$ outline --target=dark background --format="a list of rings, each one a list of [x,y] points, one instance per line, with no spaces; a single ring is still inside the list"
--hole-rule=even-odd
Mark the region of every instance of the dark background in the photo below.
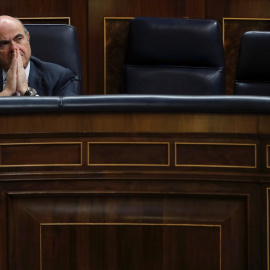
[[[83,72],[83,94],[104,94],[104,17],[128,17],[143,16],[179,18],[183,17],[207,19],[213,19],[217,20],[222,24],[223,17],[238,18],[268,18],[270,9],[270,1],[262,0],[181,0],[82,0],[49,0],[45,1],[41,0],[17,0],[15,1],[5,0],[0,1],[0,14],[4,14],[14,16],[21,18],[52,17],[70,17],[70,23],[76,27],[78,33]]]

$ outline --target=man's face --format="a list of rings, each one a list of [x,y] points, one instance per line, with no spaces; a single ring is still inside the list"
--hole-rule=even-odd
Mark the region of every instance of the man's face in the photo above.
[[[21,23],[17,20],[11,17],[7,16],[0,16],[0,67],[7,72],[12,62],[14,49],[18,48],[22,58],[24,68],[26,68],[29,62],[31,54],[31,49],[29,41],[29,33],[25,34],[24,29]]]

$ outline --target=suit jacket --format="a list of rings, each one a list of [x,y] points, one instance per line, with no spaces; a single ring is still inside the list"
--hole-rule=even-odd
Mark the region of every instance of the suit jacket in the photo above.
[[[36,90],[39,96],[72,96],[79,95],[79,89],[75,86],[77,86],[76,82],[78,79],[73,73],[70,69],[68,69],[56,64],[42,61],[34,56],[31,56],[30,61],[30,71],[28,81],[28,85]],[[0,86],[2,92],[2,88],[3,84],[2,77],[2,69],[0,68],[1,73],[0,74]]]

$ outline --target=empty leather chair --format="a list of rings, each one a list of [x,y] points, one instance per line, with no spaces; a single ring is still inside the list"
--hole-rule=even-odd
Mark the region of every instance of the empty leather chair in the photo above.
[[[225,90],[225,74],[224,51],[220,26],[215,20],[184,19],[157,18],[137,17],[132,20],[130,24],[126,55],[123,71],[123,93],[132,94],[153,94],[176,95],[215,95],[224,94]]]
[[[30,32],[30,40],[32,55],[44,61],[58,64],[64,67],[68,68],[73,71],[77,78],[76,82],[76,86],[78,95],[82,94],[82,73],[80,56],[79,47],[76,29],[72,25],[58,24],[25,24],[26,29]]]
[[[260,31],[250,31],[243,34],[241,38],[240,43],[238,59],[234,88],[234,95],[247,95],[266,96],[270,96],[270,32]]]

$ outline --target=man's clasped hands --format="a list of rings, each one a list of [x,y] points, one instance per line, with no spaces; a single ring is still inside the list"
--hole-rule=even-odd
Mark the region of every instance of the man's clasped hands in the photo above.
[[[26,78],[25,70],[23,66],[23,63],[19,48],[15,48],[13,52],[13,56],[11,64],[9,69],[7,72],[6,84],[4,90],[3,88],[2,94],[3,96],[24,95],[28,87],[28,84]]]

